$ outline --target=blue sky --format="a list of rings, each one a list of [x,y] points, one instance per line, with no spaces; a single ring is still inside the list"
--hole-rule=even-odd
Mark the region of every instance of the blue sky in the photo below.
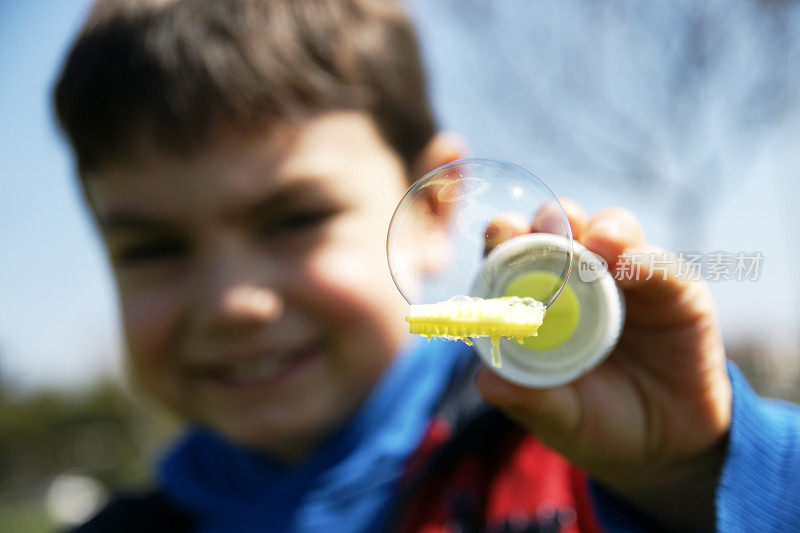
[[[60,60],[88,4],[82,0],[61,0],[57,2],[40,0],[32,2],[2,2],[0,9],[0,151],[0,286],[0,364],[5,378],[23,385],[74,383],[114,367],[118,358],[118,330],[110,280],[88,218],[80,205],[68,154],[54,127],[49,102],[50,87]]]
[[[46,385],[71,386],[119,368],[121,338],[113,286],[99,243],[78,194],[68,153],[54,128],[48,96],[56,68],[88,4],[83,0],[0,2],[0,204],[0,367],[3,377],[23,387]],[[533,171],[559,195],[574,197],[591,212],[609,205],[621,205],[640,215],[650,240],[675,250],[761,251],[765,257],[760,281],[712,284],[727,338],[788,336],[796,334],[799,286],[793,269],[800,259],[796,227],[800,225],[793,203],[800,197],[795,171],[800,163],[794,152],[800,137],[798,122],[787,123],[771,140],[742,161],[732,156],[723,160],[724,180],[703,205],[703,232],[675,232],[676,213],[664,208],[664,198],[678,189],[640,190],[629,182],[594,178],[553,152],[533,133],[539,124],[521,122],[519,110],[530,96],[515,78],[485,54],[487,40],[472,37],[459,23],[450,24],[455,14],[451,2],[410,1],[418,22],[431,76],[432,95],[442,126],[463,133],[477,155],[511,160]],[[522,39],[512,6],[498,17],[508,41],[497,41],[521,68],[529,67],[533,73],[548,66],[533,61],[534,51],[514,49],[516,39]],[[563,35],[582,31],[573,18],[565,18],[553,2],[543,4],[554,28]],[[572,115],[559,115],[566,121],[583,120]],[[636,62],[617,64],[622,72]],[[681,158],[664,159],[667,167]],[[499,85],[504,92],[496,98]]]

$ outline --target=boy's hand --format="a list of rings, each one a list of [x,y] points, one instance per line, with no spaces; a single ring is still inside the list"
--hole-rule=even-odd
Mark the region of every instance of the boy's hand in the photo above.
[[[639,508],[662,526],[678,530],[714,529],[714,491],[718,478],[731,416],[731,388],[725,365],[725,356],[710,291],[705,283],[678,280],[672,270],[665,279],[661,268],[651,276],[645,261],[637,278],[618,281],[626,299],[626,321],[618,346],[602,364],[573,383],[545,390],[530,389],[511,384],[484,367],[476,380],[482,396],[540,437],[546,444],[589,472],[597,480]],[[588,221],[578,204],[562,199],[575,239],[606,260],[613,275],[623,252],[661,252],[646,243],[636,218],[620,208],[603,211]],[[524,221],[511,217],[495,221],[487,231],[487,249],[530,229]],[[537,214],[532,230],[546,231],[547,212]]]

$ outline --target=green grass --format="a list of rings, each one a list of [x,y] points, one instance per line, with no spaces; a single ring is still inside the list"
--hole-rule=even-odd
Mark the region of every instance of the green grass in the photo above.
[[[55,525],[50,518],[42,502],[37,499],[25,499],[27,500],[5,501],[0,501],[0,531],[4,532],[25,533],[30,533],[51,532],[56,530]]]

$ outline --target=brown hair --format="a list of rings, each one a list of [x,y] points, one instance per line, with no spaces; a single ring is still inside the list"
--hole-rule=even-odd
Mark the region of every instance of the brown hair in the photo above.
[[[279,120],[299,120],[310,115],[334,109],[364,110],[374,119],[381,133],[409,168],[435,132],[417,42],[409,20],[399,4],[388,0],[103,0],[96,3],[67,58],[55,88],[55,108],[60,123],[75,152],[79,174],[84,175],[107,163],[131,157],[141,141],[169,152],[188,154],[205,144],[214,125],[225,124],[245,132],[262,130]]]

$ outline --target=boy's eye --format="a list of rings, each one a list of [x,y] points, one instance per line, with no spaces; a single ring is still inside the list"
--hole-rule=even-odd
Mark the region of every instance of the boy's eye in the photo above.
[[[115,262],[125,266],[132,266],[170,260],[175,259],[183,255],[186,251],[186,246],[178,242],[170,241],[156,241],[132,245],[124,248],[115,254]]]
[[[312,211],[306,211],[286,214],[272,219],[267,225],[267,230],[277,232],[299,232],[314,229],[323,224],[336,213],[332,210],[316,210]]]

